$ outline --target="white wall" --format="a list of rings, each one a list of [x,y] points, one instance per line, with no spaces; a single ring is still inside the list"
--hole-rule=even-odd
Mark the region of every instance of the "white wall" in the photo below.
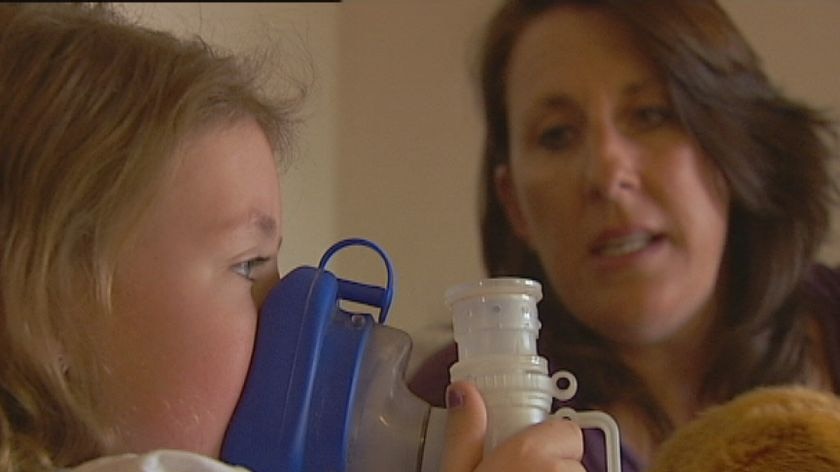
[[[443,291],[450,285],[471,281],[481,276],[477,192],[481,130],[477,101],[468,68],[481,24],[496,2],[485,0],[347,0],[342,6],[340,20],[339,142],[338,191],[342,199],[337,214],[340,235],[362,235],[378,242],[389,252],[398,272],[398,295],[395,301],[391,324],[408,330],[415,340],[414,362],[450,337],[449,315],[443,303]],[[378,272],[354,261],[353,270],[370,280]]]
[[[316,263],[323,250],[336,239],[351,236],[367,237],[381,244],[391,255],[398,273],[398,292],[390,324],[410,331],[415,340],[415,360],[448,340],[448,314],[442,303],[442,293],[449,285],[481,277],[477,223],[477,189],[481,128],[469,67],[479,28],[499,0],[347,0],[339,4],[169,4],[130,6],[156,24],[179,31],[200,32],[221,43],[237,47],[265,39],[265,29],[283,36],[289,30],[300,32],[317,64],[320,87],[312,97],[310,123],[301,138],[300,158],[286,176],[286,245],[282,255],[285,267]],[[815,105],[840,111],[840,8],[838,0],[721,0],[766,63],[769,75],[791,94]],[[364,281],[382,280],[382,271],[374,256],[354,256],[336,261],[336,273]],[[840,244],[834,243],[825,253],[825,259],[840,261]]]
[[[792,97],[829,111],[832,117],[840,122],[840,0],[720,0],[762,59],[768,74],[782,89]],[[832,264],[840,263],[840,208],[836,208],[832,238],[821,253],[821,259]]]

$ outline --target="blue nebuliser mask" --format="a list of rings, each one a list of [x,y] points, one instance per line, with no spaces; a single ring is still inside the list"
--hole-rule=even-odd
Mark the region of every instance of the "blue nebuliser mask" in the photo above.
[[[436,471],[440,445],[427,443],[429,428],[442,430],[443,414],[409,392],[403,379],[412,343],[406,333],[385,325],[395,286],[394,273],[389,257],[376,244],[360,239],[348,239],[335,244],[324,255],[318,267],[300,267],[289,273],[271,290],[261,310],[251,365],[242,394],[223,442],[221,457],[225,462],[246,467],[255,472],[376,471]],[[338,278],[325,268],[335,253],[348,246],[367,246],[382,256],[388,275],[386,288]],[[340,304],[343,300],[371,307],[378,315],[345,311]],[[428,437],[440,438],[443,433],[438,432]]]
[[[327,250],[318,267],[301,267],[288,274],[271,290],[261,310],[250,369],[241,396],[226,433],[221,452],[222,461],[260,472],[432,472],[438,469],[446,410],[432,407],[409,391],[403,379],[412,343],[406,333],[384,325],[394,293],[394,272],[388,256],[376,245],[362,238],[341,241]],[[454,337],[458,345],[458,362],[449,368],[452,379],[474,382],[484,398],[488,421],[485,452],[524,427],[548,419],[553,400],[569,400],[576,392],[576,380],[570,372],[560,371],[549,376],[545,359],[535,351],[540,326],[536,305],[541,295],[541,284],[527,279],[495,278],[451,288],[445,297],[453,312]],[[382,256],[388,276],[385,288],[339,278],[326,269],[333,255],[347,246],[366,246]],[[618,427],[609,415],[598,411],[577,412],[565,406],[555,413],[575,421],[582,427],[602,429],[606,439],[606,472],[620,472]],[[345,310],[343,301],[372,308],[379,316]],[[557,387],[560,380],[568,387]]]

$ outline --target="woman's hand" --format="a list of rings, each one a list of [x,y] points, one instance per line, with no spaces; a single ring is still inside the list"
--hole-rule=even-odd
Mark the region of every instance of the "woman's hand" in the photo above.
[[[485,458],[482,453],[486,428],[486,412],[483,400],[475,386],[467,382],[455,382],[449,386],[447,393],[448,416],[441,468],[441,472],[507,472],[512,471],[571,472],[586,472],[580,462],[583,451],[582,433],[577,425],[565,419],[551,419],[539,424],[531,426],[502,443]]]

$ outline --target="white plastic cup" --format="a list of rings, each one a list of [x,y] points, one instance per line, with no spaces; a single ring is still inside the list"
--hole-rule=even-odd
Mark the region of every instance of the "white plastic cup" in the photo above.
[[[491,278],[454,287],[445,293],[445,302],[452,311],[454,336],[458,349],[458,362],[450,368],[451,380],[468,380],[476,384],[484,399],[488,416],[488,428],[485,440],[485,451],[491,450],[504,439],[528,426],[545,420],[550,413],[553,389],[550,380],[545,359],[538,356],[536,343],[541,325],[538,318],[537,303],[542,297],[541,285],[533,280],[518,278]]]
[[[450,367],[450,381],[466,380],[474,383],[483,397],[487,411],[487,431],[484,448],[486,454],[507,438],[529,426],[546,420],[550,415],[553,398],[564,401],[573,397],[577,389],[577,383],[573,374],[562,370],[549,377],[546,359],[538,355],[536,342],[541,326],[538,318],[537,303],[542,297],[541,285],[533,280],[517,278],[492,278],[451,288],[445,294],[445,302],[452,312],[454,337],[458,347],[458,361]],[[597,428],[603,431],[607,440],[607,472],[621,472],[619,431],[615,422],[609,415],[599,411],[578,412],[570,408],[562,408],[555,414],[575,421],[583,428]],[[559,388],[558,381],[565,380],[566,387]]]

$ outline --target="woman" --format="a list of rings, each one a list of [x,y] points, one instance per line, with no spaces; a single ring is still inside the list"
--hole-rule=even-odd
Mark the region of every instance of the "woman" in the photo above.
[[[702,409],[760,385],[798,383],[825,389],[837,388],[840,358],[836,352],[840,279],[832,270],[814,266],[814,256],[827,231],[832,188],[826,162],[833,156],[831,123],[817,112],[783,97],[762,72],[758,59],[721,8],[713,0],[643,1],[512,0],[505,3],[490,22],[482,52],[481,84],[486,128],[483,176],[482,242],[485,263],[491,276],[515,275],[544,282],[540,349],[554,367],[571,370],[579,378],[578,406],[603,409],[617,418],[624,440],[624,471],[642,470],[664,438]],[[411,386],[433,402],[455,353],[449,347],[420,368]],[[601,450],[589,437],[585,464],[595,471]]]

